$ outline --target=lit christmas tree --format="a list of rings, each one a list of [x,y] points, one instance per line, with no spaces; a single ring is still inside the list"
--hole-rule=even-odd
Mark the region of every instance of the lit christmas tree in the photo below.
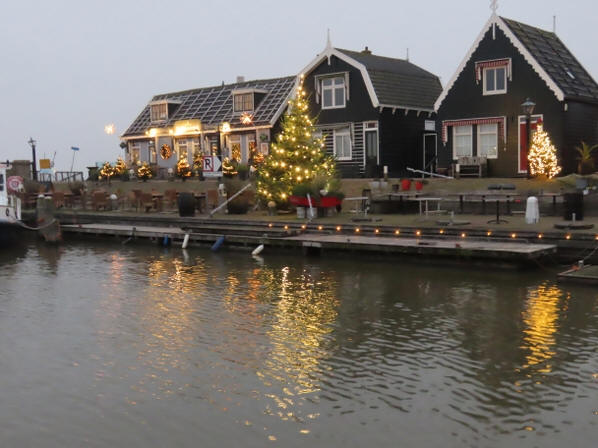
[[[530,150],[528,156],[530,175],[535,176],[545,175],[550,179],[556,176],[562,170],[558,164],[557,155],[557,151],[550,139],[546,131],[543,130],[543,125],[540,120],[537,124],[537,129],[533,135]]]
[[[105,162],[103,166],[100,170],[100,179],[104,178],[110,181],[110,177],[114,175],[115,173],[114,167],[108,162]]]
[[[258,167],[257,178],[257,192],[260,198],[266,201],[274,201],[279,205],[286,204],[292,192],[294,186],[300,184],[308,184],[315,176],[330,178],[334,177],[335,171],[335,161],[333,157],[326,154],[323,148],[323,139],[314,137],[314,122],[309,115],[308,104],[303,86],[303,76],[297,87],[295,97],[289,101],[289,108],[282,120],[281,125],[282,130],[276,137],[276,141],[271,144],[270,153]]]
[[[181,156],[181,157],[177,163],[176,168],[176,175],[182,179],[183,180],[184,180],[192,175],[191,168],[189,163],[187,160],[186,156]]]
[[[120,157],[118,157],[116,163],[114,167],[114,175],[122,175],[126,173],[127,169],[125,161]]]
[[[150,167],[148,163],[144,162],[138,167],[137,172],[137,177],[145,181],[148,179],[152,178],[152,172]]]

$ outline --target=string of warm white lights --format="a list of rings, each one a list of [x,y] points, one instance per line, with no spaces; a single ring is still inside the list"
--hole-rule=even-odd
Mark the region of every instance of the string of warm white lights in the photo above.
[[[274,201],[279,204],[283,204],[287,202],[294,186],[298,184],[308,183],[316,176],[325,176],[331,178],[335,175],[335,163],[334,158],[325,154],[323,139],[314,137],[314,121],[310,118],[306,91],[303,87],[303,76],[297,87],[295,97],[289,101],[288,111],[281,121],[281,131],[271,145],[270,152],[258,169],[257,182],[257,194],[266,201]]]
[[[537,176],[544,175],[551,179],[560,173],[561,168],[558,164],[556,148],[552,144],[547,132],[543,128],[542,122],[538,122],[536,131],[533,135],[532,142],[528,156],[530,172],[530,176]]]

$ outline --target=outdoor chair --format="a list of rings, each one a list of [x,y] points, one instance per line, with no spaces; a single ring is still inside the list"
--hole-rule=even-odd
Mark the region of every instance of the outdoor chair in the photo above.
[[[165,191],[164,195],[164,199],[167,207],[170,208],[176,208],[177,204],[177,193],[176,189],[170,189]]]
[[[157,210],[157,208],[154,200],[151,193],[142,192],[140,196],[140,206],[145,212],[149,212],[151,209]]]
[[[55,208],[61,208],[65,206],[65,193],[61,191],[55,191],[52,196],[52,200]]]
[[[208,209],[213,209],[217,207],[219,203],[219,197],[218,190],[208,190],[207,193],[207,205]]]
[[[109,204],[108,203],[108,197],[105,191],[96,191],[92,193],[92,208],[96,211],[100,209],[107,210]]]

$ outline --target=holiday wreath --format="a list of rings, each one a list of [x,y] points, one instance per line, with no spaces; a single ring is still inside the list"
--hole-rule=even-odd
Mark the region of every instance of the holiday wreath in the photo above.
[[[161,158],[165,160],[170,158],[172,155],[172,151],[171,147],[167,144],[163,144],[160,149],[160,152]]]

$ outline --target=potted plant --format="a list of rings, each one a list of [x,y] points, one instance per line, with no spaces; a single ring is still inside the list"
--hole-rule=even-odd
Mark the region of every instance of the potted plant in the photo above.
[[[242,163],[238,163],[238,164],[236,168],[238,175],[241,180],[245,180],[248,178],[249,172],[249,166],[246,164]]]
[[[582,175],[587,174],[592,174],[595,170],[595,165],[593,155],[594,150],[598,149],[598,144],[591,146],[586,143],[582,141],[580,146],[574,147],[578,154],[577,158],[578,162],[578,173]]]
[[[248,212],[250,205],[250,200],[252,195],[252,191],[245,190],[245,191],[227,203],[227,209],[229,214],[244,214]],[[224,181],[227,197],[227,199],[232,197],[247,185],[247,183],[238,178],[226,178]]]

